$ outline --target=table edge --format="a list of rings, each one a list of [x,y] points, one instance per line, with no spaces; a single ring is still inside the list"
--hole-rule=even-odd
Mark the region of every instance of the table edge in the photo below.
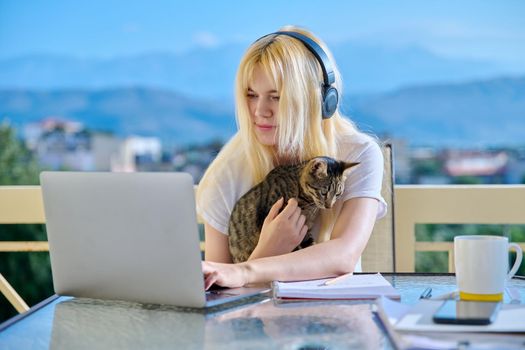
[[[27,317],[60,297],[59,295],[55,294],[51,296],[38,303],[33,306],[28,310],[24,312],[12,317],[0,324],[0,332],[4,332],[3,331],[19,321]]]

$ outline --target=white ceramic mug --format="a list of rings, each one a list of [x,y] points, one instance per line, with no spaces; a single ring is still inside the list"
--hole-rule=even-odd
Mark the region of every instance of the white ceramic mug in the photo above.
[[[506,237],[482,235],[473,235],[469,236],[456,236],[454,239],[454,252],[456,280],[461,300],[499,301],[503,299],[503,294],[507,280],[513,277],[520,265],[522,260],[522,249],[517,243],[509,243]],[[516,260],[511,270],[509,272],[509,252],[512,248],[516,251]]]

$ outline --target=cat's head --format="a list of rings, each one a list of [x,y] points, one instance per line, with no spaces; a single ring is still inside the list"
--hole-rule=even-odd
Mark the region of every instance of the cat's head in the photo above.
[[[301,175],[300,184],[305,194],[310,197],[318,208],[328,209],[332,207],[337,199],[341,196],[344,190],[344,185],[346,178],[345,171],[358,164],[349,162],[339,161],[329,157],[315,157],[306,162],[304,169]]]

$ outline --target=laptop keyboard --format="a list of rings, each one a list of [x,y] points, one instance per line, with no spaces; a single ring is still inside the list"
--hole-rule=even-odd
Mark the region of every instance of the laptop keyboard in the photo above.
[[[205,296],[206,294],[206,300],[209,301],[220,299],[227,297],[237,296],[239,294],[231,293],[227,292],[229,291],[223,290],[207,290]]]

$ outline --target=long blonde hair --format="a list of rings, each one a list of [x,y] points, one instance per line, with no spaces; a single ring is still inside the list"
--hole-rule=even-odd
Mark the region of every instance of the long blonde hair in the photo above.
[[[292,159],[295,163],[321,155],[337,158],[338,144],[340,139],[354,134],[358,131],[352,122],[341,115],[338,109],[331,118],[323,120],[321,115],[322,71],[318,61],[299,39],[283,35],[268,35],[254,42],[247,50],[240,62],[235,82],[236,114],[238,131],[224,147],[208,168],[199,185],[197,194],[198,200],[206,187],[214,185],[212,179],[214,172],[220,173],[232,157],[241,155],[247,163],[253,185],[258,183],[276,166],[275,159]],[[248,106],[247,93],[256,67],[261,67],[275,85],[279,93],[278,122],[276,146],[267,146],[258,142]],[[335,76],[335,86],[342,97],[341,77],[332,55],[322,42],[307,30],[287,25],[279,30],[284,31],[294,31],[309,37],[320,45],[331,60]],[[328,238],[329,232],[325,232],[335,220],[330,210],[322,211],[320,241]]]

